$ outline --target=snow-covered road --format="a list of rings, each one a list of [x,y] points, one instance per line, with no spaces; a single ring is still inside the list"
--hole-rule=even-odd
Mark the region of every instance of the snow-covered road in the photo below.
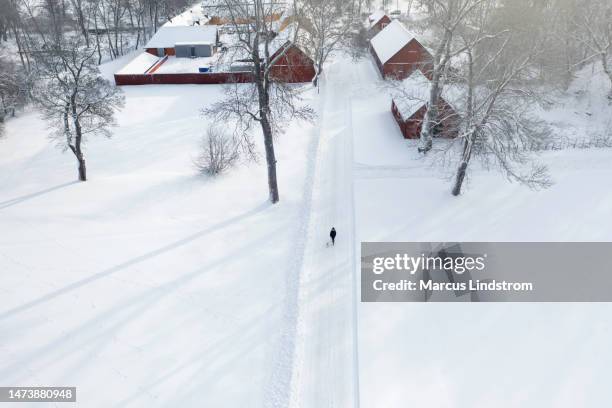
[[[296,352],[292,390],[291,407],[349,407],[358,406],[358,389],[356,343],[356,257],[354,233],[353,166],[352,141],[352,115],[351,106],[353,69],[347,71],[347,61],[336,61],[327,68],[325,81],[322,87],[320,119],[320,135],[315,174],[311,213],[303,264]],[[333,225],[338,231],[336,247],[329,246],[329,232]]]

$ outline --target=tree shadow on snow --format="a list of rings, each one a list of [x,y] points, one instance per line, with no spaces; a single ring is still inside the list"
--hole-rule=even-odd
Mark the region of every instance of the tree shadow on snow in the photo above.
[[[63,188],[79,183],[79,181],[72,181],[42,190],[38,192],[29,194],[2,202],[0,202],[0,210],[7,208],[38,197]]]
[[[29,302],[0,313],[0,321],[63,295],[74,291],[101,279],[115,274],[135,265],[167,253],[190,243],[204,236],[230,225],[244,220],[271,207],[270,203],[266,202],[246,212],[223,221],[176,241],[133,258],[115,266],[104,270],[88,277],[77,281],[62,288],[49,293]]]
[[[166,283],[149,288],[138,295],[121,301],[78,326],[73,328],[30,353],[25,357],[0,370],[0,378],[6,378],[13,375],[15,381],[22,381],[29,374],[22,369],[44,358],[44,366],[49,367],[74,355],[76,350],[80,351],[79,361],[74,361],[69,372],[73,373],[88,366],[90,359],[98,356],[108,343],[119,341],[115,335],[122,328],[170,296],[179,292],[191,282],[217,267],[234,259],[237,253],[247,253],[260,245],[259,239],[242,246],[234,252],[210,261],[203,265]],[[209,344],[202,344],[199,355],[203,358],[218,356],[214,351],[228,342],[242,338],[247,334],[251,337],[255,337],[254,332],[260,330],[255,322],[241,322],[239,318],[230,323],[231,317],[224,314],[218,317],[234,327],[229,338],[224,338]],[[19,311],[26,309],[75,289],[118,270],[134,264],[126,262],[38,299],[22,306]],[[189,358],[164,372],[160,370],[158,377],[146,387],[162,383],[187,367],[195,367],[195,372],[201,372],[211,361],[198,363],[197,359]],[[162,249],[175,248],[229,223],[254,214],[268,207],[266,204],[179,241],[155,251],[156,255],[162,254]],[[164,344],[181,331],[174,328],[166,328],[168,323],[159,324],[158,330],[149,335]],[[250,350],[251,342],[247,342],[250,346],[237,347],[233,356],[226,361],[220,362],[226,368]],[[200,321],[201,307],[192,307],[192,316],[184,316],[189,324]],[[271,239],[279,231],[271,231],[260,239]],[[145,395],[128,395],[126,402]],[[214,373],[208,373],[207,381],[215,377]],[[182,301],[189,301],[188,296],[180,295]],[[143,260],[144,256],[133,259]],[[218,374],[218,369],[213,372]]]

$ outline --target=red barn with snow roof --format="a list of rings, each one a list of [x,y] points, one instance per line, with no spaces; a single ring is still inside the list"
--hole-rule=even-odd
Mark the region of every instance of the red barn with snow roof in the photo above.
[[[387,25],[391,23],[391,19],[386,15],[384,11],[378,10],[369,16],[366,23],[368,27],[368,33],[370,37],[373,37],[386,27]]]
[[[383,78],[391,78],[401,80],[408,78],[414,71],[419,70],[430,79],[433,68],[433,58],[431,54],[401,22],[394,20],[389,24],[383,30],[371,39],[371,45],[370,50],[380,71]]]
[[[392,100],[391,111],[405,139],[417,139],[420,137],[422,126],[427,110],[427,104],[431,82],[419,71],[416,71],[407,79],[402,82],[400,91]],[[456,112],[453,108],[447,101],[444,94],[439,98],[438,109],[438,122],[434,128],[434,136],[444,138],[454,138],[458,136],[458,117]]]
[[[290,41],[286,41],[270,58],[272,62],[271,75],[277,80],[290,83],[303,82],[307,82],[312,81],[315,75],[315,71],[314,64],[311,58],[307,55],[298,47]]]

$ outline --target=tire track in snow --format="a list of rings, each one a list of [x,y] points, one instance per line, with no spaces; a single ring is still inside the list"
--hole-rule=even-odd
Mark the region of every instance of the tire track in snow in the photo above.
[[[358,271],[357,266],[359,261],[357,255],[361,251],[357,249],[357,245],[361,245],[357,242],[355,201],[354,186],[355,182],[354,165],[354,151],[352,95],[348,105],[348,112],[349,136],[346,141],[347,149],[345,153],[345,158],[350,158],[350,162],[345,165],[351,169],[351,174],[349,186],[349,199],[351,222],[351,272],[352,310],[352,335],[353,381],[353,400],[355,408],[360,408],[359,356],[358,319],[358,311],[360,299],[360,284],[358,280]]]

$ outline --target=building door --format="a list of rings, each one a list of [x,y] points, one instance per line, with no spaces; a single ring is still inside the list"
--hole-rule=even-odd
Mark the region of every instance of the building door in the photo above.
[[[163,57],[165,54],[165,49],[163,48],[158,48],[157,52],[158,56],[159,57]]]
[[[197,57],[196,56],[196,50],[194,46],[190,47],[190,56],[193,58]]]

